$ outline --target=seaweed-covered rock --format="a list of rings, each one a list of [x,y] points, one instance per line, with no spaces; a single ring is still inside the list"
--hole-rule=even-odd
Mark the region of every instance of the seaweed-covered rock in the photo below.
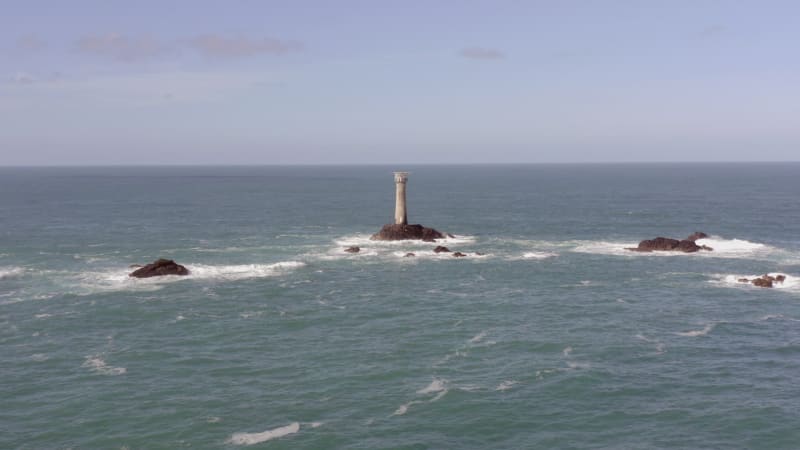
[[[447,252],[448,253],[452,251],[446,247],[442,246],[436,246],[433,251],[438,254],[439,253]]]
[[[466,257],[467,255],[458,251],[457,251],[452,254],[453,257]]]
[[[173,275],[185,276],[190,274],[189,270],[185,267],[171,260],[163,259],[159,259],[154,262],[146,265],[129,274],[130,277],[141,278],[146,278],[158,276]]]
[[[360,247],[356,246],[351,246],[347,248],[346,247],[344,251],[348,253],[359,253],[360,251]]]

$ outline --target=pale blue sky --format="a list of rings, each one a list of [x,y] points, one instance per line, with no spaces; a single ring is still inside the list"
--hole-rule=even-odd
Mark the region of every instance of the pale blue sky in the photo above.
[[[83,164],[252,164],[556,162],[800,160],[800,3],[792,1],[248,1],[0,1],[0,165]]]

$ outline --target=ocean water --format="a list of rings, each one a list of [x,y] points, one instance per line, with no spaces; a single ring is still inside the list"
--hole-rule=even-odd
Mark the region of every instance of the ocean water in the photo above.
[[[800,448],[800,164],[768,164],[265,167],[0,168],[0,449],[346,448],[350,449],[621,448]],[[393,218],[394,188],[392,170],[411,170],[408,188],[409,219],[456,235],[441,244],[470,255],[464,259],[432,254],[433,243],[372,243],[367,237]],[[683,237],[696,230],[708,232],[714,252],[698,254],[637,254],[623,249],[654,236]],[[149,262],[159,257],[172,258],[191,269],[192,276],[141,280],[128,279],[129,265]],[[787,283],[772,290],[736,283],[738,276],[787,273]],[[342,252],[348,245],[362,246],[359,255]]]

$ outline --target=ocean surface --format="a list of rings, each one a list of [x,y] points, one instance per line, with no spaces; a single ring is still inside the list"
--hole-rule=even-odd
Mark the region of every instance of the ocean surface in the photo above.
[[[800,449],[800,164],[768,164],[674,164],[477,166],[0,168],[0,449],[301,449],[743,448]],[[409,170],[408,219],[456,235],[440,243],[370,242],[368,237],[394,218],[394,170]],[[640,254],[624,250],[643,239],[664,236],[682,238],[695,231],[707,232],[714,251],[695,254]],[[190,268],[191,276],[138,280],[127,277],[130,265],[147,263],[161,257],[174,259]],[[788,281],[771,290],[735,282],[737,277],[783,272]],[[431,252],[435,244],[468,254],[464,259]],[[343,253],[350,244],[362,247],[359,254]]]

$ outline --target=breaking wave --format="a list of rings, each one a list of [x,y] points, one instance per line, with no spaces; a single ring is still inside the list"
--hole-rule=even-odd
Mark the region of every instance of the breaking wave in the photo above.
[[[78,287],[80,291],[92,293],[99,291],[138,290],[149,291],[161,289],[164,284],[185,280],[208,280],[229,281],[277,276],[305,266],[305,263],[296,261],[289,261],[267,264],[223,265],[219,266],[205,265],[186,265],[190,272],[187,276],[171,275],[139,279],[127,276],[131,269],[121,269],[105,272],[86,272],[78,275]]]
[[[677,332],[676,334],[680,336],[691,337],[704,336],[711,332],[715,327],[716,324],[711,323],[706,325],[703,329],[699,330],[694,330],[683,332]]]
[[[696,240],[697,245],[705,245],[713,249],[712,251],[701,251],[693,253],[673,252],[668,251],[636,252],[626,249],[638,247],[638,241],[575,241],[575,246],[572,251],[580,253],[633,257],[650,256],[683,256],[729,258],[764,258],[781,250],[765,244],[739,239],[727,239],[717,236],[710,237]]]
[[[15,267],[0,267],[0,279],[8,279],[20,276],[25,272],[25,269],[21,267]]]
[[[746,275],[724,274],[711,275],[712,279],[710,283],[726,287],[734,287],[746,289],[765,289],[755,286],[749,282],[740,282],[739,280],[745,278],[749,280],[760,277],[765,274],[757,275],[752,274]],[[783,273],[767,273],[767,275],[774,277],[780,274],[787,276],[782,283],[778,282],[773,283],[773,289],[783,290],[800,293],[800,277]]]
[[[123,367],[116,367],[108,365],[99,355],[87,356],[82,366],[88,368],[96,373],[104,375],[121,375],[126,373],[127,369]]]
[[[300,430],[300,426],[299,422],[290,423],[292,424],[258,433],[243,433],[245,432],[234,433],[227,442],[235,445],[252,445],[296,433]]]

